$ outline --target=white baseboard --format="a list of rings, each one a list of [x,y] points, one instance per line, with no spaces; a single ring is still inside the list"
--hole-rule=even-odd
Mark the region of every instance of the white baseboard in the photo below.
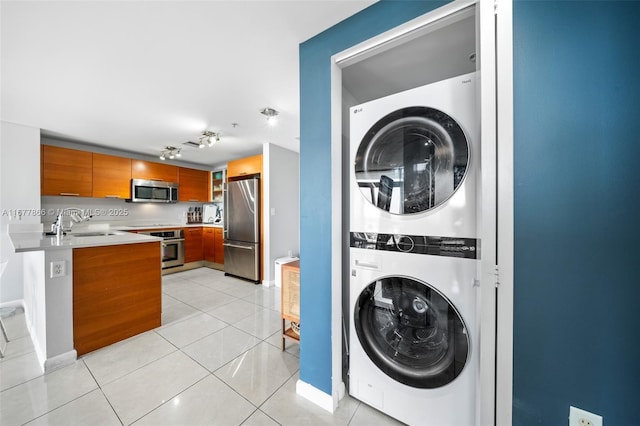
[[[334,405],[332,396],[324,392],[305,382],[298,380],[296,383],[296,393],[301,396],[329,412],[332,413],[334,412]]]
[[[49,358],[44,361],[44,372],[48,373],[54,370],[73,364],[77,359],[77,353],[75,349],[65,353]]]
[[[275,280],[263,280],[262,283],[262,285],[266,287],[270,287],[275,286]]]

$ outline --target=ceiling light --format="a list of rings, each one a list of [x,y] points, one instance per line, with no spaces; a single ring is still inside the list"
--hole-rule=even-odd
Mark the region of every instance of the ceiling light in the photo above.
[[[168,157],[169,159],[173,159],[181,156],[181,148],[177,148],[172,146],[166,146],[161,152],[159,158],[164,161]]]
[[[274,126],[275,125],[277,121],[277,117],[279,113],[278,111],[272,108],[268,107],[267,107],[260,111],[260,112],[267,117],[267,123],[272,126]]]
[[[220,141],[220,138],[219,133],[217,133],[210,131],[203,131],[202,135],[200,138],[199,148],[203,148],[205,145],[205,140],[209,147],[211,147],[216,143]]]

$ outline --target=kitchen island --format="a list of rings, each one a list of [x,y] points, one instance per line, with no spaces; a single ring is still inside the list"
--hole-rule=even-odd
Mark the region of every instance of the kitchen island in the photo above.
[[[47,236],[39,229],[10,229],[9,235],[16,253],[23,253],[24,263],[24,301],[27,324],[40,363],[45,372],[73,362],[80,355],[159,326],[161,321],[161,238],[118,231],[105,230],[78,232],[62,236]]]

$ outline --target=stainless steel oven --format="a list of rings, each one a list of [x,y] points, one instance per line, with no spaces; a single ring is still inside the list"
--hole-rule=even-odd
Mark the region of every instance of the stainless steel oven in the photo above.
[[[162,247],[162,268],[165,269],[184,265],[184,230],[158,230],[156,231],[149,231],[141,232],[139,233],[163,238]]]

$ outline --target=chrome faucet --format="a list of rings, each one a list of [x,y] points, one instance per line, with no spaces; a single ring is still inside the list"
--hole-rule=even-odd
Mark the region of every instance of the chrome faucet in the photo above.
[[[68,230],[71,230],[73,223],[80,223],[88,220],[93,216],[88,214],[82,209],[73,207],[71,208],[66,208],[61,210],[58,215],[55,222],[51,226],[51,231],[56,233],[56,237],[60,237],[64,234],[63,223],[63,217],[66,212],[71,218],[70,226]]]

